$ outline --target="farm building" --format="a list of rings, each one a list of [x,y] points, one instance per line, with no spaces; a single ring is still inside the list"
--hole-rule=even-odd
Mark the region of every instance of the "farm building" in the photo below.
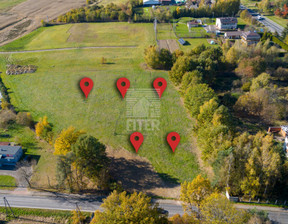
[[[159,0],[143,0],[143,6],[153,5],[157,5],[161,4]]]
[[[223,17],[219,18],[216,18],[216,27],[221,30],[232,29],[237,29],[237,25],[238,21],[237,18],[233,17]]]
[[[0,167],[3,165],[16,165],[16,164],[20,159],[23,153],[22,147],[20,146],[2,145],[0,147]]]
[[[224,34],[224,38],[227,39],[241,39],[241,37],[243,33],[242,31],[232,31],[230,32],[225,32]]]
[[[194,20],[194,21],[187,22],[187,26],[189,30],[190,29],[193,27],[198,27],[198,22]]]
[[[248,46],[253,44],[257,44],[260,40],[261,37],[260,36],[257,32],[253,32],[249,31],[247,32],[243,32],[242,37],[241,35],[242,42],[248,45]]]

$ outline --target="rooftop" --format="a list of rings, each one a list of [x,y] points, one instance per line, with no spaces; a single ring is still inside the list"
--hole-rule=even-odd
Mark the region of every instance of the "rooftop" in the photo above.
[[[238,22],[237,19],[238,18],[232,17],[221,17],[216,19],[220,19],[221,23],[229,23],[233,24]]]
[[[3,154],[12,154],[10,155],[16,154],[21,147],[22,146],[0,146],[0,155]]]

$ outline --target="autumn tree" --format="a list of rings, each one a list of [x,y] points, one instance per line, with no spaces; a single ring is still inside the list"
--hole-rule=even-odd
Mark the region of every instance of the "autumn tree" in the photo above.
[[[244,211],[236,209],[232,203],[224,196],[218,193],[214,193],[204,199],[201,205],[201,217],[205,224],[206,223],[211,223],[232,224],[230,223],[237,224],[242,224],[247,222],[248,217]]]
[[[159,48],[155,46],[151,46],[144,50],[145,57],[144,55],[144,57],[146,64],[150,67],[154,69],[166,69],[166,70],[171,68],[173,64],[172,54],[166,49],[159,49]]]
[[[193,70],[195,71],[185,73],[185,74],[182,79],[181,88],[182,95],[183,94],[185,94],[187,89],[191,86],[194,85],[196,85],[202,83],[202,76],[204,75],[197,70]]]
[[[255,91],[268,86],[271,78],[269,74],[265,73],[261,73],[260,75],[253,79],[252,78],[252,83],[250,89],[250,91]]]
[[[57,155],[66,155],[71,149],[72,145],[76,143],[77,140],[80,135],[86,133],[83,131],[77,131],[74,127],[70,126],[69,128],[65,129],[62,130],[55,141],[54,148],[55,149],[54,154]]]
[[[107,198],[103,200],[103,204],[101,206],[103,213],[98,210],[94,213],[94,217],[90,224],[97,224],[118,223],[141,224],[169,224],[166,216],[159,213],[158,205],[152,205],[151,198],[148,197],[141,192],[135,192],[129,196],[126,192],[118,193],[117,191],[113,191]]]
[[[37,136],[42,138],[50,144],[52,144],[53,135],[52,130],[52,128],[49,123],[48,120],[47,116],[42,117],[44,118],[40,118],[39,122],[37,123],[35,127],[35,131]]]
[[[19,112],[16,117],[16,123],[24,126],[31,127],[32,127],[33,123],[33,122],[32,118],[31,113],[27,112]]]
[[[202,201],[212,193],[212,188],[210,183],[209,180],[204,178],[200,175],[197,176],[197,177],[192,180],[192,182],[189,182],[185,181],[185,182],[181,184],[181,188],[180,199],[184,203],[182,205],[184,209],[184,211],[191,215],[192,215],[196,213],[198,217],[199,215],[199,211]]]
[[[75,144],[72,146],[72,150],[75,156],[74,164],[84,175],[92,180],[100,186],[100,187],[105,188],[107,185],[108,180],[106,179],[109,177],[107,167],[109,161],[106,152],[106,146],[102,144],[99,140],[92,136],[86,135],[81,135],[77,140]]]
[[[190,56],[182,56],[178,58],[171,69],[171,70],[169,73],[169,77],[172,82],[177,86],[181,84],[182,80],[182,78],[186,72],[192,71],[196,69],[198,63],[197,63],[196,59],[192,59],[194,58]]]
[[[194,84],[196,85],[191,85],[187,90],[184,100],[184,103],[186,107],[189,111],[193,117],[195,117],[199,114],[200,110],[200,106],[201,106],[207,101],[208,101],[216,96],[213,90],[206,84]]]

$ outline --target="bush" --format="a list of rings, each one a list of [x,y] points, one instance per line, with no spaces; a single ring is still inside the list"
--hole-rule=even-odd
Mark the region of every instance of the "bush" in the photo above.
[[[13,111],[9,110],[2,110],[0,113],[0,127],[3,128],[8,128],[8,126],[14,123],[15,123],[16,118],[16,114]]]
[[[24,112],[19,112],[16,117],[16,123],[24,126],[31,127],[33,126],[33,121],[30,113]]]

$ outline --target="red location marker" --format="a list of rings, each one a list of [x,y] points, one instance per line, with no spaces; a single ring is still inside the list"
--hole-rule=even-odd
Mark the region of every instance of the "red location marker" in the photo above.
[[[153,86],[157,92],[159,96],[160,99],[162,95],[162,94],[166,88],[167,87],[167,83],[165,79],[163,78],[156,78],[153,83]]]
[[[167,141],[171,148],[174,153],[175,151],[175,150],[178,145],[180,141],[180,135],[176,132],[173,132],[169,133],[167,137]]]
[[[87,99],[88,97],[88,96],[93,87],[94,83],[93,83],[92,79],[86,77],[86,78],[81,79],[80,83],[80,87],[85,95],[86,97]]]
[[[130,81],[126,78],[119,78],[117,81],[116,86],[117,84],[117,87],[121,94],[124,100],[124,98],[126,93],[130,86]]]
[[[135,132],[131,134],[130,137],[130,141],[135,149],[136,151],[137,154],[140,147],[143,142],[144,138],[142,134],[139,132]]]

